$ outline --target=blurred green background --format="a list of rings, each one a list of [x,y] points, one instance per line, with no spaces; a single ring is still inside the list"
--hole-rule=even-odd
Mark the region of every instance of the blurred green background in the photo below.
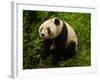
[[[65,21],[69,23],[74,29],[75,30],[78,37],[78,50],[77,54],[70,59],[62,61],[59,61],[59,66],[62,67],[67,67],[84,66],[90,66],[91,64],[91,14],[89,13],[81,13],[77,12],[79,13],[67,12],[57,12],[41,11],[37,11],[23,10],[23,69],[30,69],[39,68],[39,65],[38,65],[40,61],[40,55],[42,51],[41,47],[42,43],[42,39],[40,38],[38,30],[41,24],[46,20],[50,18],[57,17],[60,19]],[[53,65],[48,63],[48,67],[54,67],[56,66],[51,66]]]

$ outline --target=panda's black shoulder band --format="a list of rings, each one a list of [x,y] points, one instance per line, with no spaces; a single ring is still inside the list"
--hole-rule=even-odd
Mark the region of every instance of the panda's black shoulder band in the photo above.
[[[55,40],[55,44],[58,50],[62,50],[65,49],[67,40],[68,34],[68,30],[66,25],[64,21],[63,23],[63,27],[62,30],[60,34]]]

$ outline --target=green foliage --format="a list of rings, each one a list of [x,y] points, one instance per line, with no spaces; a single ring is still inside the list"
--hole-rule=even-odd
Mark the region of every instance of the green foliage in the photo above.
[[[69,23],[75,30],[78,37],[78,45],[79,43],[78,49],[78,53],[72,58],[68,60],[63,61],[59,61],[59,65],[62,67],[67,66],[65,67],[81,66],[90,66],[91,64],[91,59],[90,55],[91,56],[90,52],[91,48],[91,32],[90,34],[91,28],[91,22],[90,24],[91,19],[89,18],[91,18],[91,14],[87,13],[75,13],[71,12],[73,13],[65,12],[51,12],[39,11],[35,11],[23,10],[23,68],[26,69],[38,68],[39,67],[38,65],[40,61],[40,55],[42,51],[41,47],[42,45],[42,40],[39,36],[39,34],[38,30],[40,26],[41,23],[47,19],[54,17],[57,17]],[[48,68],[49,67],[55,67],[51,65],[53,64],[49,64]],[[50,61],[48,58],[48,62]]]

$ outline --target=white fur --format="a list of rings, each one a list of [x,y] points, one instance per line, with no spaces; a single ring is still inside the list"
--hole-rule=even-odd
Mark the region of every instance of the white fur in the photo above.
[[[66,25],[66,26],[68,30],[68,35],[67,42],[68,44],[67,45],[72,41],[74,41],[76,44],[76,52],[77,50],[78,42],[77,43],[77,39],[78,41],[76,33],[75,32],[71,26],[67,23],[65,21]]]

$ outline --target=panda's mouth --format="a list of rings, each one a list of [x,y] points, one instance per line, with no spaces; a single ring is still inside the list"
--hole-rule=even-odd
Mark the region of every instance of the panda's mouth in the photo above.
[[[49,39],[49,37],[47,36],[40,36],[44,39]]]

